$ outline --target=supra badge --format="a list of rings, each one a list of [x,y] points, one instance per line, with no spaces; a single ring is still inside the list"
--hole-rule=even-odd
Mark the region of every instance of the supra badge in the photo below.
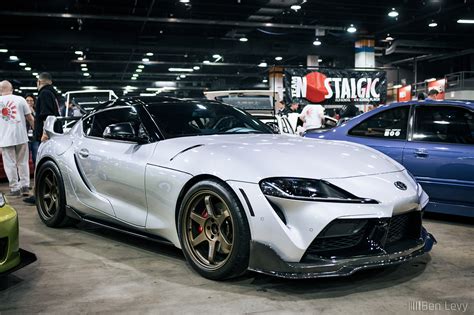
[[[394,184],[398,189],[403,190],[407,190],[407,185],[404,183],[400,181],[396,181]]]

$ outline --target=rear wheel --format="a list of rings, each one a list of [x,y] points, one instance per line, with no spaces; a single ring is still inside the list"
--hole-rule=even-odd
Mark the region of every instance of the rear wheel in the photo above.
[[[62,177],[58,167],[53,161],[48,161],[41,165],[36,175],[35,193],[36,199],[36,205],[38,213],[42,221],[49,227],[61,227],[69,224],[73,221],[66,215],[66,208],[65,191]]]
[[[196,184],[188,191],[184,198],[179,214],[178,227],[181,244],[188,263],[201,275],[209,279],[218,280],[239,276],[248,268],[250,232],[245,214],[236,196],[223,184],[214,180],[207,180]]]

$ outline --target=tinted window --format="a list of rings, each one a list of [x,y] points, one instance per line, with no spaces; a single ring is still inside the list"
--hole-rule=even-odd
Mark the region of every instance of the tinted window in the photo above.
[[[96,137],[102,137],[104,131],[106,127],[112,124],[128,122],[132,124],[137,134],[144,132],[143,127],[139,118],[138,114],[135,109],[130,107],[131,108],[121,108],[103,111],[96,114],[86,119],[83,124],[85,134],[89,136]],[[91,122],[93,124],[90,126]]]
[[[365,120],[349,131],[349,135],[381,138],[392,139],[406,139],[407,133],[407,125],[409,113],[409,106],[404,106],[383,111]]]
[[[438,105],[434,106],[420,106],[416,108],[415,117],[415,132],[412,139],[419,141],[440,142],[466,144],[474,144],[474,113],[464,108]]]
[[[231,134],[262,133],[272,133],[270,129],[263,123],[243,111],[228,105],[214,102],[206,102],[191,101],[182,103],[176,102],[165,102],[157,104],[149,104],[147,108],[163,134],[167,138],[196,135]]]

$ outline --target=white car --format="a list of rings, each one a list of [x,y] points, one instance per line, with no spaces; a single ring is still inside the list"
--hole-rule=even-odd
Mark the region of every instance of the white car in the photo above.
[[[38,212],[42,221],[49,227],[64,226],[74,220],[82,220],[150,239],[170,243],[182,249],[190,266],[203,276],[212,279],[224,279],[237,276],[248,270],[289,278],[344,276],[361,269],[399,264],[430,251],[435,239],[422,227],[422,212],[429,199],[421,187],[400,164],[375,150],[356,144],[310,139],[273,134],[266,125],[239,109],[213,101],[197,101],[158,97],[144,97],[114,100],[98,107],[79,121],[70,131],[64,134],[53,133],[56,117],[48,117],[46,129],[50,139],[40,146],[35,182]]]

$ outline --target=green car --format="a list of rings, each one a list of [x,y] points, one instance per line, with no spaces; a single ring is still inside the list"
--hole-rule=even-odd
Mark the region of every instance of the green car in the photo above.
[[[17,214],[14,208],[9,205],[3,193],[0,193],[0,276],[6,275],[27,265],[37,260],[35,255],[19,248],[19,226]]]

